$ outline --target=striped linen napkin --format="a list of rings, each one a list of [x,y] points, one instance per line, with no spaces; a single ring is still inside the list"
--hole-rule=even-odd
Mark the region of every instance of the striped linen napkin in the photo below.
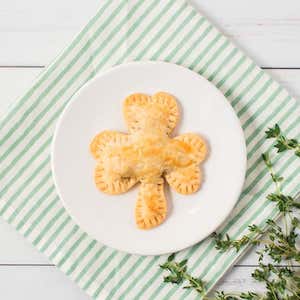
[[[62,53],[42,74],[24,96],[15,103],[0,124],[0,215],[13,226],[94,299],[195,299],[196,293],[162,282],[162,272],[158,266],[166,260],[166,256],[145,257],[123,253],[107,247],[94,240],[79,228],[64,209],[54,188],[50,166],[50,146],[57,119],[73,94],[85,83],[99,72],[114,65],[135,60],[161,60],[183,65],[203,75],[223,92],[239,117],[246,136],[248,160],[247,178],[240,200],[220,231],[237,238],[246,232],[248,223],[262,224],[267,218],[276,216],[274,205],[265,200],[264,195],[272,189],[272,184],[260,157],[262,152],[270,148],[264,141],[264,129],[276,122],[291,136],[299,136],[300,110],[296,101],[280,86],[237,48],[205,18],[184,0],[103,0],[97,13]],[[189,270],[207,282],[207,286],[210,290],[240,255],[234,252],[219,253],[214,248],[214,241],[208,237],[205,241],[178,253],[178,259],[189,258]],[[293,164],[295,158],[291,156],[284,160],[277,161],[278,170],[285,173],[285,191],[292,193],[300,188],[300,173]]]

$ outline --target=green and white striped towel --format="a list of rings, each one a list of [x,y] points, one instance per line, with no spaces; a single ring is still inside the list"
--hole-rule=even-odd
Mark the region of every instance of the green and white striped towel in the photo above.
[[[199,73],[215,84],[225,95],[235,110],[242,124],[247,142],[248,158],[247,179],[239,202],[221,230],[236,238],[247,232],[247,225],[253,223],[260,224],[267,218],[275,216],[276,212],[273,205],[264,199],[265,193],[272,190],[272,185],[260,157],[262,152],[271,147],[264,142],[264,129],[277,121],[287,133],[293,136],[299,136],[300,111],[296,101],[267,74],[256,66],[254,62],[238,49],[200,14],[183,0],[102,0],[98,12],[65,50],[43,73],[27,93],[15,103],[0,125],[0,215],[20,232],[84,290],[95,299],[194,299],[196,295],[193,291],[162,283],[162,272],[157,265],[165,261],[166,256],[154,257],[144,257],[123,253],[104,246],[91,238],[77,226],[62,206],[54,187],[50,167],[50,146],[57,119],[72,95],[86,82],[99,72],[114,65],[134,60],[162,60],[182,65]],[[194,274],[203,278],[210,290],[239,256],[235,252],[217,253],[212,238],[208,239],[178,254],[178,259],[189,258],[189,268]],[[295,158],[291,156],[277,162],[278,169],[287,177],[285,191],[292,193],[300,188],[300,174],[293,163]]]

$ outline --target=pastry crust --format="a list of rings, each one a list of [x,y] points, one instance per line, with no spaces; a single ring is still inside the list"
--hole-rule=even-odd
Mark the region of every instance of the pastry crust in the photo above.
[[[159,92],[151,97],[147,95],[139,93],[133,94],[127,97],[124,102],[123,109],[125,119],[130,133],[134,133],[151,129],[152,132],[158,132],[167,134],[167,135],[171,133],[174,128],[175,128],[179,118],[179,112],[176,100],[173,96],[167,93],[163,92]]]
[[[147,113],[147,107],[150,101],[150,96],[144,94],[138,93],[128,96],[125,100],[123,106],[123,112],[124,116],[129,132],[131,133],[139,131],[143,129],[143,124],[145,117]]]
[[[137,201],[135,211],[135,216],[137,227],[141,229],[150,229],[159,225],[165,220],[167,212],[167,204],[164,192],[163,180],[159,183],[144,183],[142,182],[140,187]]]
[[[96,187],[101,191],[108,194],[118,194],[126,192],[139,181],[141,183],[135,210],[135,216],[137,227],[141,229],[149,229],[159,225],[165,220],[167,213],[167,204],[164,192],[164,176],[171,187],[177,192],[183,194],[190,194],[195,192],[200,188],[202,180],[202,173],[198,165],[205,160],[207,153],[207,147],[203,138],[193,133],[186,133],[171,139],[170,135],[179,121],[179,111],[177,103],[173,96],[164,92],[159,92],[151,96],[139,93],[133,94],[125,98],[123,109],[124,117],[130,134],[126,134],[108,130],[102,132],[95,136],[90,145],[90,151],[97,162],[94,177]]]
[[[127,144],[128,140],[129,139],[127,134],[119,133],[121,132],[107,130],[100,133],[95,136],[92,141],[90,145],[90,151],[91,153],[95,159],[99,159],[102,155],[104,150],[110,147],[110,148]]]
[[[100,159],[95,169],[94,178],[96,186],[99,190],[105,193],[110,194],[119,194],[127,192],[130,188],[136,184],[137,180],[133,177],[129,177],[123,178],[120,176],[114,174],[110,174],[105,170],[103,162]]]
[[[174,138],[175,140],[182,141],[185,145],[191,149],[191,153],[196,164],[199,164],[205,160],[207,156],[208,151],[207,148],[206,143],[203,138],[196,134],[192,133],[187,133],[178,136]]]
[[[158,92],[151,97],[151,101],[152,103],[160,105],[164,110],[168,112],[166,133],[169,135],[175,128],[176,127],[179,120],[179,110],[176,99],[170,94],[169,94],[165,92]]]
[[[199,190],[200,187],[202,182],[202,173],[198,165],[192,165],[192,166],[185,168],[179,168],[170,172],[165,175],[165,177],[169,185],[177,192],[181,194],[185,194],[185,195],[194,193]]]

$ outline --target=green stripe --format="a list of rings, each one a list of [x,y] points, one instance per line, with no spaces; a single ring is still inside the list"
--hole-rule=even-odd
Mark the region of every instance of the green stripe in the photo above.
[[[71,218],[68,214],[67,217],[65,219],[56,230],[56,231],[52,233],[52,234],[49,238],[41,248],[41,252],[45,252],[48,248],[55,240],[56,238],[64,228],[68,225],[71,220]]]
[[[45,72],[41,76],[31,89],[22,97],[10,111],[5,118],[1,120],[0,125],[0,132],[5,125],[9,123],[10,120],[25,103],[27,101],[28,101],[33,94],[48,78],[56,69],[68,55],[76,46],[82,39],[90,29],[93,26],[110,4],[113,1],[105,0],[106,3],[88,23],[83,29],[75,38],[71,43],[55,61],[48,66]]]
[[[37,237],[33,242],[33,245],[37,246],[37,245],[41,240],[48,232],[51,227],[53,227],[60,217],[65,213],[65,209],[63,208],[61,208],[49,221],[41,231],[39,235]]]
[[[153,292],[149,298],[150,299],[155,299],[165,287],[165,283],[161,282],[158,286]],[[199,245],[194,245],[196,246],[191,247],[187,254],[186,254],[185,258],[189,258],[199,249]],[[173,294],[179,289],[175,287],[171,289],[168,294],[172,295]],[[205,257],[209,254],[210,249],[208,248],[203,252],[202,256],[206,256]],[[157,276],[151,278],[151,282],[152,284],[157,277]],[[157,274],[160,275],[161,275],[162,272],[161,271],[159,272],[158,270]],[[149,286],[145,287],[148,288]],[[159,299],[161,299],[160,297]],[[169,299],[171,299],[170,297]]]
[[[17,174],[11,178],[9,182],[4,186],[0,192],[0,197],[4,196],[7,191],[12,184],[24,173],[29,166],[32,166],[33,162],[39,157],[40,152],[46,149],[49,145],[51,141],[51,138],[50,138],[45,141],[40,147],[30,158],[19,170],[18,174]],[[11,165],[13,166],[19,161],[16,159],[14,159],[9,166],[6,167],[3,171],[0,176],[0,178],[4,178],[4,177],[7,172],[7,171]]]
[[[97,243],[96,240],[92,240],[88,245],[82,252],[70,267],[66,273],[66,275],[69,275],[73,273],[76,268],[77,268],[79,264],[88,254],[94,247],[96,244]]]
[[[284,122],[293,112],[297,107],[299,105],[295,104],[294,105],[289,111],[285,113],[283,117],[276,121],[276,123],[280,124]],[[249,151],[248,156],[250,158],[254,155],[257,149],[264,143],[264,139],[262,139],[251,149],[253,150]],[[266,119],[266,123],[261,129],[261,130],[266,129],[267,124],[270,124],[271,119],[268,119],[267,121]],[[254,132],[253,132],[253,136],[250,136],[249,139],[249,143],[256,137],[254,134],[256,133]],[[282,105],[283,105],[282,103],[280,107],[279,105],[277,109],[279,113],[282,109]],[[274,116],[274,118],[277,113],[277,111],[274,112]],[[273,114],[272,113],[270,116],[270,118],[273,116]]]
[[[111,292],[107,295],[106,299],[113,299],[113,297],[117,291],[121,289],[121,287],[128,279],[132,278],[132,274],[137,270],[140,265],[145,259],[145,257],[141,256],[136,260],[136,261],[133,266],[130,267],[126,274],[124,274],[120,280],[121,281],[116,282],[114,287],[109,291]]]
[[[262,163],[260,154],[259,156],[254,163],[252,163],[251,167],[249,167],[246,173],[246,177],[248,178],[248,177],[252,172],[256,170],[259,164]],[[258,175],[261,177],[257,178],[256,177],[256,181],[251,182],[248,187],[244,187],[243,195],[247,193],[256,185],[258,181],[263,175],[267,173],[266,169],[263,172]],[[252,151],[251,151],[254,155],[258,150],[260,145],[261,146],[265,140],[264,135],[253,147]],[[295,120],[285,131],[287,134],[296,126],[298,122]],[[277,122],[279,123],[285,121],[289,116],[288,112],[278,121]],[[271,150],[272,149],[272,145],[267,148],[267,152]],[[249,159],[253,156],[248,155],[248,159]],[[276,162],[279,158],[276,158],[275,161]]]
[[[35,203],[22,219],[22,221],[21,219],[16,227],[16,228],[19,232],[27,222],[29,219],[33,214],[41,205],[44,201],[47,201],[47,199],[55,190],[54,186],[53,185],[48,188],[48,189]]]
[[[34,109],[49,93],[59,82],[72,68],[75,64],[90,47],[94,41],[96,37],[98,37],[101,32],[105,29],[110,22],[113,17],[117,15],[125,4],[126,3],[122,2],[115,10],[106,20],[93,35],[84,45],[74,58],[70,62],[59,74],[51,83],[41,94],[33,104],[24,112],[22,116],[17,123],[15,123],[4,137],[0,142],[3,145],[6,141],[18,128],[26,119],[30,115]]]
[[[207,46],[204,50],[201,55],[197,56],[190,66],[191,69],[195,69],[197,66],[207,54],[213,46],[217,45],[216,44],[222,37],[221,33],[218,33],[215,37]]]
[[[177,37],[180,33],[193,19],[196,15],[196,11],[192,11],[184,20],[181,24],[177,26],[177,27],[169,37],[168,39],[167,39],[162,43],[160,48],[153,54],[151,59],[155,60],[159,59],[158,58],[164,50],[165,51],[169,47],[173,39]],[[205,18],[201,18],[201,21],[205,20],[203,19]]]
[[[227,73],[223,78],[223,79],[218,82],[216,86],[219,88],[221,88],[229,79],[236,71],[245,61],[246,60],[246,56],[242,56],[239,60]]]
[[[60,113],[63,108],[61,108],[61,110],[57,112],[55,116],[52,117],[42,128],[26,145],[19,154],[17,154],[11,163],[5,168],[0,176],[4,176],[9,172],[11,168],[15,166],[20,159],[30,150],[32,145],[34,145],[38,138],[42,136],[45,132],[52,124],[51,123],[58,117]],[[47,145],[50,145],[52,138],[52,136],[46,140],[36,153],[38,155],[42,154],[40,152],[46,149]],[[4,155],[8,155],[11,154],[7,151]],[[28,160],[27,162],[24,166],[25,169],[28,164]],[[10,147],[12,149],[8,149],[11,151],[15,150],[14,149]],[[34,159],[36,158],[31,158]]]
[[[259,98],[260,97],[269,89],[267,88],[272,88],[272,80],[268,80],[264,85],[250,101],[254,104]],[[246,104],[237,112],[237,114],[239,118],[248,110],[250,106],[249,105],[250,102]],[[247,122],[244,122],[243,127],[244,125]]]
[[[130,254],[126,254],[118,264],[115,268],[112,269],[112,270],[107,276],[101,283],[95,292],[92,297],[95,298],[97,298],[99,294],[110,280],[116,275],[117,270],[119,270],[124,266],[131,256]]]
[[[257,166],[258,162],[261,161],[261,157],[258,157],[256,161],[249,167],[246,173],[246,177],[248,177],[248,174],[250,174],[254,171]],[[295,120],[289,127],[285,129],[285,133],[287,134],[298,125],[298,120]],[[285,118],[281,118],[282,122],[286,121],[287,120],[289,116],[286,113],[284,117]],[[269,151],[270,151],[272,147],[273,146],[268,146],[270,147],[266,150]],[[256,147],[255,147],[252,149],[255,150]],[[263,138],[260,140],[263,141]],[[255,152],[255,151],[253,153],[254,156]]]
[[[257,174],[257,176],[247,185],[249,186],[245,186],[243,192],[242,191],[242,196],[245,195],[251,191],[268,172],[265,168],[263,168],[261,172]],[[261,158],[261,155],[259,155],[259,157],[257,159],[253,164],[247,171],[250,175],[253,171],[257,171],[259,164],[260,164],[264,167],[263,162]],[[298,122],[296,121],[290,125],[288,129],[291,130],[296,126],[297,126]],[[276,159],[275,157],[273,162],[276,163],[278,162],[280,158],[278,156]],[[266,149],[267,152],[271,150],[272,149],[272,145],[271,144],[267,150]],[[249,175],[245,176],[248,178]],[[288,130],[285,131],[288,133]]]
[[[35,187],[28,195],[28,196],[24,198],[24,199],[17,208],[15,208],[13,212],[9,218],[8,219],[8,223],[12,223],[20,212],[22,211],[25,206],[25,205],[29,203],[30,199],[32,199],[35,194],[43,187],[46,182],[47,184],[50,178],[51,180],[52,175],[50,171]]]
[[[109,52],[109,53],[104,56],[99,64],[98,64],[95,69],[97,73],[98,72],[101,66],[105,64],[125,42],[128,42],[128,37],[126,41],[126,39],[120,39],[115,45]],[[123,62],[124,58],[129,55],[129,53],[134,49],[134,45],[138,42],[136,40],[134,44],[133,42],[133,45],[129,46],[122,58],[118,60],[115,64],[117,65],[122,62]],[[144,18],[140,17],[138,20],[133,26],[131,26],[127,34],[128,35],[132,34],[139,26],[139,25],[143,20]],[[144,38],[144,36],[155,24],[152,22],[144,31],[140,36],[140,40]],[[152,8],[158,4],[157,1],[153,2],[151,6],[147,8],[148,9],[144,12],[144,16],[151,11]],[[171,4],[175,4],[169,2],[167,6],[165,8],[169,6]]]
[[[139,292],[133,299],[133,300],[137,300],[142,298],[141,297],[149,287],[153,284],[154,280],[158,278],[159,274],[160,276],[162,272],[163,271],[158,269],[160,268],[156,269],[158,270],[152,277],[150,280],[148,280],[146,284],[141,288]],[[164,284],[159,285],[163,288],[164,286],[165,288],[165,284]]]
[[[66,252],[64,256],[62,258],[57,264],[58,267],[62,267],[62,266],[67,260],[71,258],[72,253],[78,248],[82,241],[86,239],[87,235],[85,232],[81,234],[81,235],[72,245]]]
[[[127,56],[136,48],[145,37],[159,21],[162,16],[170,9],[175,2],[171,0],[167,4],[160,12],[148,25],[139,36],[128,48],[126,52],[115,64],[119,64],[123,62],[126,57]],[[125,39],[122,39],[112,50],[111,52],[107,54],[97,66],[96,69],[98,71],[102,65],[106,64],[105,63],[123,43],[124,43]],[[135,26],[131,29],[134,30],[138,28],[138,26]]]
[[[291,96],[287,96],[282,102],[280,102],[276,109],[259,125],[256,128],[251,135],[248,136],[246,140],[246,144],[250,144],[257,135],[264,130],[271,121],[272,120],[274,120],[277,114],[281,111],[283,106],[282,105],[289,102],[291,100]],[[291,114],[293,110],[297,107],[297,105],[293,105],[289,111],[288,109],[287,115]]]
[[[246,178],[254,171],[255,171],[260,163],[262,163],[261,155],[259,155],[259,156],[253,164],[252,162],[251,168],[250,166],[246,172]],[[256,179],[253,180],[249,186],[244,187],[243,194],[247,193],[254,187],[257,182],[257,176]],[[292,129],[294,129],[296,125],[297,127],[298,122],[296,119],[285,131],[287,135]],[[258,176],[262,176],[262,175],[267,173],[267,171],[264,167],[264,169],[260,174],[259,172]],[[272,145],[270,145],[266,150],[266,151],[270,151],[272,149]],[[278,157],[274,159],[274,163],[275,162],[279,159]],[[288,116],[285,117],[288,118]],[[263,139],[264,138],[260,139],[263,140]]]
[[[261,113],[263,113],[267,107],[267,106],[271,105],[274,99],[283,91],[282,87],[278,87],[278,89],[269,97],[267,101],[266,101],[253,113],[252,114],[247,120],[248,121],[245,121],[243,125],[243,129],[246,130],[251,123],[254,122],[254,119],[259,117]]]
[[[230,42],[227,40],[224,41],[224,42],[211,57],[198,72],[201,75],[203,75],[207,69],[224,50],[230,45]]]
[[[263,71],[260,71],[251,82],[247,85],[240,94],[231,101],[231,105],[234,107],[239,103],[242,98],[249,92],[251,88],[253,88],[256,83],[265,75]],[[249,101],[248,99],[247,104]]]
[[[62,251],[67,242],[68,242],[75,233],[79,230],[79,226],[76,224],[77,225],[73,226],[71,230],[65,237],[61,242],[56,248],[50,256],[49,255],[50,260],[52,260],[56,257],[59,252],[64,252]]]
[[[182,39],[170,53],[164,60],[170,62],[173,58],[184,45],[188,42],[195,32],[201,28],[203,24],[205,24],[206,19],[202,17],[202,18],[199,19],[195,25]]]
[[[183,258],[188,258],[192,257],[195,253],[200,247],[200,245],[204,244],[205,240],[204,242],[201,242],[191,247],[186,251],[186,255],[183,256]],[[153,293],[153,294],[157,294],[163,287],[164,289],[164,284],[162,284],[157,287],[157,288]],[[210,249],[206,249],[203,253],[202,251],[202,255],[206,256],[208,254],[209,250]],[[156,278],[153,276],[151,279],[151,280],[153,283]],[[158,274],[160,273],[158,272],[157,272]]]
[[[186,6],[186,2],[184,2],[172,16],[172,17],[168,19],[168,20],[154,36],[145,46],[136,57],[137,58],[134,59],[139,60],[143,57],[145,57],[148,50],[150,50],[152,45],[159,40],[162,35],[167,31],[172,24],[174,22],[175,22],[184,11],[184,9]],[[153,24],[153,26],[160,20],[164,13],[159,15],[154,19],[150,25],[152,27],[151,25]],[[131,45],[134,47],[135,49],[135,45]],[[192,16],[193,14],[195,12],[192,12]],[[170,1],[171,5],[172,1]]]
[[[90,267],[94,265],[98,259],[107,248],[108,247],[103,246],[100,250],[98,250],[95,254],[85,266],[78,275],[75,280],[76,284],[77,283],[80,281],[90,268]]]
[[[95,280],[98,276],[106,267],[118,253],[118,252],[114,250],[109,256],[101,265],[92,275],[83,287],[83,291],[84,290],[86,291],[89,287]]]
[[[31,225],[26,231],[24,234],[25,237],[28,237],[31,233],[45,216],[45,215],[49,213],[54,206],[58,203],[59,198],[56,196],[53,201],[49,203],[39,216],[33,221]]]
[[[247,177],[254,171],[255,171],[259,163],[262,163],[261,158],[261,156],[259,156],[254,163],[252,163],[251,167],[249,167],[246,173],[246,177]],[[288,133],[295,128],[298,124],[298,120],[296,118],[285,130],[286,134],[290,134]],[[281,118],[282,122],[283,122],[288,119],[289,116],[286,114]],[[269,151],[272,149],[272,145],[271,145],[263,152]],[[248,192],[247,187],[245,187],[243,193]],[[276,161],[279,159],[277,158],[276,157],[274,161]],[[264,138],[260,139],[263,140],[263,139]],[[256,153],[254,152],[253,152],[254,154]],[[266,172],[266,171],[267,170],[263,171]],[[255,146],[254,148],[256,148]]]
[[[236,48],[234,48],[223,60],[218,66],[211,74],[208,78],[209,81],[213,81],[215,77],[216,76],[229,64],[236,55],[238,53],[238,49]],[[204,73],[203,69],[197,73],[202,74]],[[207,65],[206,69],[208,67]]]
[[[194,42],[191,46],[191,47],[186,50],[182,55],[175,63],[179,64],[183,64],[184,61],[190,54],[207,36],[210,33],[213,28],[213,26],[211,25],[209,25],[204,32],[202,32],[200,36]]]
[[[32,181],[33,179],[31,176],[26,180],[25,181],[9,199],[2,208],[0,212],[0,215],[3,215],[11,204],[20,194]],[[48,163],[49,156],[34,170],[34,172],[38,172],[44,169],[44,168]],[[5,194],[4,191],[6,192],[8,190],[6,189],[1,193],[1,197]]]
[[[166,286],[165,284],[161,283],[157,288],[152,294],[157,296]],[[203,256],[207,257],[208,254],[211,249],[209,246],[208,248],[206,248],[202,255]],[[168,293],[168,295],[172,295],[176,292],[178,288],[173,287]],[[193,250],[194,253],[197,249],[198,251],[198,246],[193,246],[189,252],[190,252]],[[185,257],[185,258],[189,258],[191,257],[191,253],[188,253]],[[153,282],[154,280],[156,278],[153,278]],[[169,299],[171,299],[170,297]],[[159,273],[158,274],[159,276]]]
[[[130,284],[124,292],[120,295],[119,300],[127,300],[127,298],[125,298],[128,293],[133,290],[133,289],[139,281],[143,279],[143,278],[149,271],[152,267],[157,261],[160,257],[158,256],[156,256],[152,258],[144,269],[141,271],[139,276],[135,278],[135,280],[130,283]]]
[[[241,83],[250,75],[256,66],[254,63],[251,63],[249,66],[238,80],[235,81],[228,89],[225,93],[225,97],[230,97]]]
[[[150,5],[145,9],[144,9],[143,13],[132,25],[128,30],[126,39],[127,38],[133,34],[136,30],[141,25],[143,20],[147,17],[152,10],[154,10],[157,5],[159,5],[159,1],[152,1]],[[167,4],[165,7],[165,8],[169,8]],[[130,13],[132,17],[132,9],[130,12]]]

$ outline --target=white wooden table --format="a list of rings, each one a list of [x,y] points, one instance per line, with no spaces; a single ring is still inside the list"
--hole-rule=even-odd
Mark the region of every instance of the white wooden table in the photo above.
[[[38,0],[0,0],[0,114],[4,113],[12,102],[26,90],[34,79],[43,69],[62,49],[71,40],[74,35],[87,21],[97,8],[98,0],[81,1],[61,0],[42,1]],[[192,2],[243,49],[256,60],[258,64],[269,72],[283,84],[296,97],[300,96],[300,4],[299,0],[276,1],[272,0],[193,0]],[[68,300],[85,300],[90,299],[73,283],[8,225],[0,219],[0,299],[11,300],[19,299]],[[218,288],[233,291],[262,289],[251,279],[250,275],[256,264],[256,258],[253,250],[242,259],[224,279]]]

